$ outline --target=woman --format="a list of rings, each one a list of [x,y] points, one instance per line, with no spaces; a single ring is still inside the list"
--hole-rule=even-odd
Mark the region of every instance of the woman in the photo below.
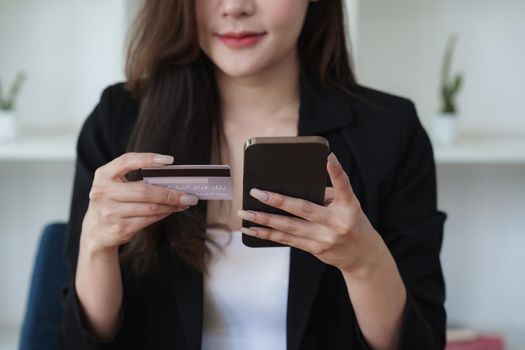
[[[64,293],[63,342],[66,349],[442,349],[445,342],[444,284],[439,258],[445,214],[436,209],[435,167],[431,145],[410,101],[359,86],[354,79],[345,47],[343,6],[340,0],[146,0],[140,12],[128,53],[126,84],[116,84],[105,89],[99,103],[84,124],[80,133],[66,254],[72,277]],[[293,219],[264,212],[241,212],[243,143],[253,136],[321,135],[329,140],[332,153],[327,160],[329,179],[324,206],[254,188],[250,193],[260,200],[296,215]],[[181,164],[230,164],[232,171],[234,198],[231,202],[199,201],[194,197],[137,181],[136,169],[174,163]],[[241,217],[269,228],[241,231],[290,246],[254,250],[240,244]]]

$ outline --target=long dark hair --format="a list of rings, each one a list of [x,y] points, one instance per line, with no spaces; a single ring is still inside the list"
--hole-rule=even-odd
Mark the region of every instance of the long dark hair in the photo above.
[[[213,72],[213,64],[200,49],[195,15],[194,0],[144,0],[132,28],[128,49],[126,66],[127,88],[134,97],[140,99],[140,107],[137,121],[128,140],[127,151],[163,153],[173,155],[176,164],[221,164],[220,148],[223,135],[220,111],[220,100]],[[162,251],[175,256],[194,269],[205,273],[209,251],[205,244],[207,239],[205,228],[217,227],[232,231],[230,227],[217,223],[206,223],[206,201],[200,201],[197,205],[183,212],[173,214],[137,233],[122,255],[122,259],[131,263],[135,271],[140,272],[163,267]],[[356,84],[346,44],[344,7],[341,0],[310,2],[298,44],[301,69],[315,77],[324,87],[350,93]]]

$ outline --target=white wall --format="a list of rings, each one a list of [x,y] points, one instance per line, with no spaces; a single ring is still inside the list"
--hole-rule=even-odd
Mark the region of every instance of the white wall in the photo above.
[[[525,131],[525,110],[522,105],[525,98],[525,1],[521,0],[365,0],[360,2],[359,15],[359,77],[363,83],[414,98],[424,123],[428,120],[439,107],[438,88],[442,56],[449,32],[455,31],[460,34],[452,72],[462,71],[465,75],[465,86],[459,98],[459,105],[461,116],[461,126],[463,130],[478,129],[504,131]]]
[[[500,167],[491,165],[439,165],[437,169],[439,190],[438,197],[438,206],[447,212],[448,216],[445,226],[445,235],[442,253],[442,260],[447,286],[447,299],[446,303],[449,324],[486,330],[525,335],[525,255],[523,251],[525,247],[525,165],[512,165]]]
[[[126,0],[45,0],[0,0],[0,78],[4,86],[12,81],[17,70],[25,70],[28,78],[21,92],[17,113],[23,128],[62,128],[70,126],[76,129],[98,99],[102,88],[112,82],[122,80],[123,41],[126,15],[124,6]]]

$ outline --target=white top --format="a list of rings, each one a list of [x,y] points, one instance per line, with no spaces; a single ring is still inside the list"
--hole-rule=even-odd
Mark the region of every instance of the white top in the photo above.
[[[202,350],[255,350],[259,349],[286,350],[286,326],[290,249],[289,247],[249,248],[242,243],[241,231],[236,231],[232,234],[220,229],[208,228],[207,233],[213,237],[221,246],[225,246],[221,252],[211,244],[207,243],[214,254],[210,262],[208,276],[204,275],[204,312],[202,342]],[[228,243],[231,236],[232,240]]]

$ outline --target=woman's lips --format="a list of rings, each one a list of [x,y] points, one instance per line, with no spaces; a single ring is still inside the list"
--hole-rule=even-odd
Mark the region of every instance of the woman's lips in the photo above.
[[[259,42],[263,37],[265,33],[244,33],[242,34],[228,34],[218,35],[219,39],[228,46],[235,48],[241,48],[253,46]]]

